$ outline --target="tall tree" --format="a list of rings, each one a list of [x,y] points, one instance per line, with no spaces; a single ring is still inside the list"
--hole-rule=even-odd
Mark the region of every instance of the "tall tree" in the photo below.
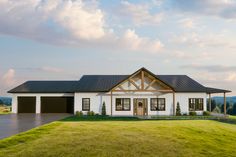
[[[233,108],[232,111],[233,109],[232,114],[235,115],[236,115],[236,103],[233,104]]]
[[[230,107],[230,106],[229,102],[226,102],[226,112]],[[224,104],[222,104],[221,107],[221,113],[224,113]]]
[[[179,102],[177,102],[176,112],[176,116],[181,116],[181,111]]]
[[[102,109],[102,115],[106,116],[104,115],[106,115],[106,109],[105,102],[103,102]]]

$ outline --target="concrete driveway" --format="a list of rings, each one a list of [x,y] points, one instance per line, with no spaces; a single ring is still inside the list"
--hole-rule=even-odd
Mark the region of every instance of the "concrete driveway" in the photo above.
[[[58,120],[59,120],[72,115],[73,114],[62,114],[58,113],[54,114],[34,114],[28,113],[30,114],[14,114],[0,115],[0,139],[14,135],[28,130],[41,125],[52,122]]]

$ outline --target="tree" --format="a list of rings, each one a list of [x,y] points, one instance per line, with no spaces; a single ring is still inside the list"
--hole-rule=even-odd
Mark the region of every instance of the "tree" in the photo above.
[[[106,115],[106,109],[105,102],[103,102],[102,109],[102,115],[106,116],[104,115]]]
[[[180,106],[178,101],[177,103],[176,112],[176,116],[181,116],[181,111]]]
[[[232,115],[233,115],[233,106],[232,102],[230,102],[228,107],[227,108],[227,114]]]
[[[0,98],[0,105],[3,105],[4,103]]]
[[[233,112],[232,110],[233,113],[231,114],[236,115],[236,103],[233,104],[233,110],[232,108]]]
[[[226,105],[226,112],[228,110],[230,106],[229,102],[227,102]],[[221,113],[224,113],[224,104],[222,104],[221,107]]]
[[[207,111],[213,112],[212,111],[215,109],[216,105],[216,101],[213,99],[211,99],[211,111],[210,111],[210,107],[209,100],[208,98],[207,105]]]
[[[212,112],[216,113],[220,113],[221,111],[219,107],[220,106],[216,106]]]

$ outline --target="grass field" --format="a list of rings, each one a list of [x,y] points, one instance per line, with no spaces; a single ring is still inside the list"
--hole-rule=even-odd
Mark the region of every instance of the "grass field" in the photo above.
[[[10,112],[10,107],[6,106],[4,106],[0,105],[0,114],[9,114]]]
[[[0,156],[4,157],[11,156],[24,156],[28,157],[35,156],[58,156],[56,157],[65,156],[161,156],[165,157],[172,156],[186,157],[195,156],[221,156],[219,157],[228,156],[226,157],[236,156],[236,124],[231,124],[223,123],[211,120],[163,120],[141,121],[128,120],[124,121],[82,121],[78,122],[62,121],[55,122],[6,139],[0,140]]]

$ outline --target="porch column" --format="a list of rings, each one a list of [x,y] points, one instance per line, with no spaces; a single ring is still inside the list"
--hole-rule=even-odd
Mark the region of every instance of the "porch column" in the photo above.
[[[41,96],[36,96],[36,113],[41,113]]]
[[[175,92],[173,92],[173,115],[175,115],[175,102],[176,104],[175,100],[176,102],[175,97]]]
[[[113,97],[113,92],[111,90],[111,115],[112,117],[112,113],[113,107],[112,109],[113,104],[112,106],[113,102],[112,98],[113,100],[112,95]]]
[[[226,115],[226,93],[224,91],[224,115]]]
[[[18,113],[18,101],[17,103],[18,100],[17,95],[14,94],[12,98],[12,113]]]
[[[211,108],[211,93],[209,93],[209,111],[211,112],[212,111]]]

